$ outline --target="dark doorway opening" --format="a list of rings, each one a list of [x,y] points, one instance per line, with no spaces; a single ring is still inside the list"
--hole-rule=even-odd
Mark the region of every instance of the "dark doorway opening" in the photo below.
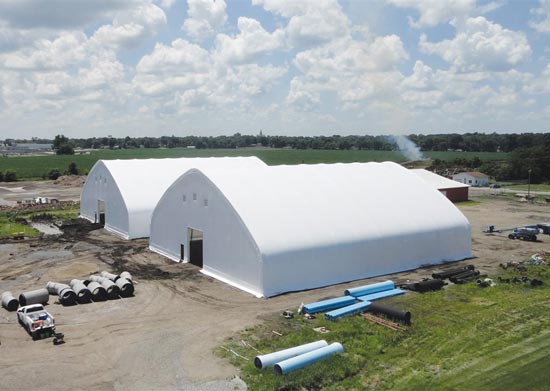
[[[98,208],[99,218],[99,222],[103,227],[105,224],[105,202],[102,200],[98,200]]]
[[[185,248],[184,244],[181,244],[180,247],[180,260],[183,261],[185,257]]]
[[[190,263],[202,268],[203,266],[203,232],[201,231],[190,228],[188,229],[189,245],[189,263]]]

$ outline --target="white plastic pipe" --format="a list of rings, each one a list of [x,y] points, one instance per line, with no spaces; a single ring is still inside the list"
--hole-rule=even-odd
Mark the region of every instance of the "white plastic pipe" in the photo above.
[[[274,370],[275,374],[280,375],[286,374],[295,370],[305,367],[330,356],[344,351],[343,347],[340,343],[336,342],[328,346],[317,349],[283,361],[279,362],[274,365]]]
[[[320,340],[314,342],[279,351],[268,354],[256,356],[254,360],[254,363],[257,368],[262,369],[284,360],[309,352],[329,345],[325,340]]]

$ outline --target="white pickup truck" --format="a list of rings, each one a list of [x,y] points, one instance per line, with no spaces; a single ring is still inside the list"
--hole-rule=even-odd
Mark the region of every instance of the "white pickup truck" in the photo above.
[[[50,336],[54,334],[55,328],[55,322],[54,317],[47,312],[41,304],[34,304],[21,307],[17,310],[17,315],[19,323],[27,330],[34,340],[38,339],[40,337]]]

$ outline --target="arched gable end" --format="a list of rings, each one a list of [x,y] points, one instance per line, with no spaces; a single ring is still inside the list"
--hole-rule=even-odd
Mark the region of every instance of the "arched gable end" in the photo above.
[[[129,218],[127,205],[121,192],[116,179],[112,174],[108,166],[100,159],[92,168],[88,174],[80,196],[80,216],[90,221],[95,222],[99,220],[99,201],[103,201],[105,208],[105,228],[110,231],[123,237],[128,239],[129,229]]]
[[[257,245],[245,224],[231,203],[215,184],[204,173],[197,169],[191,169],[172,184],[162,196],[153,213],[151,224],[150,249],[177,261],[189,261],[189,229],[201,231],[203,236],[203,268],[201,272],[260,297],[263,296],[262,269],[261,255]]]

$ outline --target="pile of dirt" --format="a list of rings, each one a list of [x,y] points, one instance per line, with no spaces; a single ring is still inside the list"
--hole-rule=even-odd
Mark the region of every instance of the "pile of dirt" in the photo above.
[[[68,175],[64,175],[64,176],[57,177],[59,178],[53,182],[56,185],[71,187],[80,186],[84,184],[86,179],[86,176],[73,175],[69,176]]]

